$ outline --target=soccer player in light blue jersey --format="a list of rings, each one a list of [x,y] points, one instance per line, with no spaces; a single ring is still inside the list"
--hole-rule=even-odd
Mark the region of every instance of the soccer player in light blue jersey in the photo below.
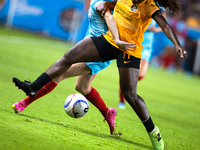
[[[104,33],[108,30],[108,27],[106,23],[105,19],[101,19],[96,10],[96,7],[104,0],[91,0],[88,12],[89,23],[85,38],[86,37],[91,36],[98,36]],[[93,75],[88,77],[91,78],[93,81],[92,76],[95,77],[100,70],[102,70],[108,66],[109,66],[112,61],[107,61],[105,62],[85,62],[86,65],[91,69],[91,73],[89,74]],[[77,90],[80,92],[82,92],[82,90]],[[111,0],[106,0],[109,1],[113,1]],[[84,75],[87,76],[89,75]],[[82,78],[84,77],[79,77]],[[79,86],[81,86],[80,84]]]
[[[109,65],[110,65],[111,61],[108,61],[104,62],[96,62],[78,63],[74,64],[62,75],[54,79],[37,92],[37,94],[34,98],[28,97],[12,105],[13,110],[14,109],[15,113],[18,113],[22,111],[30,104],[37,99],[47,94],[53,90],[57,85],[60,81],[70,77],[78,76],[76,82],[75,89],[82,94],[96,107],[97,107],[104,117],[108,124],[110,128],[110,133],[112,134],[114,133],[115,125],[115,117],[117,112],[116,109],[112,108],[108,108],[102,99],[97,91],[92,87],[90,85],[94,78],[96,77],[97,73],[105,68]],[[108,19],[101,19],[96,11],[96,7],[102,2],[106,0],[103,0],[91,0],[90,6],[88,11],[89,25],[86,35],[86,37],[89,36],[98,36],[104,33],[108,30],[106,23],[110,23],[109,27],[113,27],[116,31],[117,26],[114,26],[113,24],[117,23],[112,21],[114,20],[110,20],[109,16],[113,16],[110,13],[104,16]],[[129,45],[131,46],[135,44],[133,44],[124,42],[116,38],[117,39],[116,41],[119,46],[125,47],[128,49]],[[115,2],[111,0],[107,0],[111,2],[111,9],[115,7],[114,6]],[[112,33],[118,34],[118,32],[114,32]]]

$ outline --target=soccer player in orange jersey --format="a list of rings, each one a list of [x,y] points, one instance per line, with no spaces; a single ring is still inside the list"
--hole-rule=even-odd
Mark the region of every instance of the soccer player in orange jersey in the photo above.
[[[17,79],[18,78],[13,78],[13,82],[29,96],[34,97],[39,90],[45,85],[50,82],[55,78],[61,75],[67,71],[73,63],[83,62],[87,62],[106,61],[116,59],[119,72],[120,82],[120,87],[123,94],[125,98],[140,119],[147,131],[151,140],[154,149],[164,149],[164,143],[160,133],[159,127],[155,126],[151,118],[144,101],[137,93],[137,84],[138,80],[143,38],[143,34],[146,30],[151,22],[152,18],[156,21],[157,24],[161,27],[163,31],[172,42],[175,45],[176,51],[179,54],[180,58],[185,58],[187,54],[179,42],[175,33],[164,17],[162,15],[158,6],[167,7],[173,12],[177,12],[180,8],[180,6],[177,0],[118,0],[115,7],[114,11],[113,16],[116,21],[118,29],[119,35],[119,39],[126,42],[136,44],[136,48],[134,47],[130,49],[123,49],[116,44],[113,36],[112,35],[113,31],[109,30],[105,35],[96,37],[90,37],[86,38],[79,42],[65,53],[62,58],[57,61],[49,68],[36,79],[33,83],[29,83],[23,82]],[[98,9],[102,18],[107,11],[107,6],[106,2],[101,4],[101,5]],[[102,10],[99,9],[102,7]]]
[[[163,31],[162,30],[161,28],[156,26],[156,23],[153,19],[152,21],[148,28],[144,33],[144,39],[142,43],[143,48],[142,53],[142,55],[140,65],[139,76],[138,81],[141,81],[145,76],[148,69],[149,63],[151,59],[153,51],[153,45],[154,37],[154,33],[159,32]],[[125,100],[123,95],[119,87],[119,99],[118,108],[123,109],[125,109]],[[161,7],[162,14],[166,19],[166,10],[162,8]]]

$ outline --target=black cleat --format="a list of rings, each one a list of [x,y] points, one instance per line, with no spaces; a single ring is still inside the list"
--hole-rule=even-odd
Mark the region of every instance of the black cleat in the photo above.
[[[12,78],[13,82],[14,84],[15,82],[15,84],[19,89],[23,90],[26,94],[28,96],[31,98],[34,98],[35,97],[37,92],[33,91],[31,87],[31,82],[27,81],[25,81],[23,82],[18,79],[14,77]]]

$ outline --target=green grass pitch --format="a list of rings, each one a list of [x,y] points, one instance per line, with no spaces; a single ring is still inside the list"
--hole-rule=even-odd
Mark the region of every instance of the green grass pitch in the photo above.
[[[21,113],[15,114],[11,108],[11,105],[26,97],[24,93],[16,88],[12,82],[12,77],[16,77],[22,80],[29,79],[33,81],[65,53],[72,45],[66,42],[42,37],[18,30],[8,29],[0,26],[0,120],[0,149],[3,150],[93,150],[151,150],[152,146],[149,138],[142,124],[134,112],[127,103],[126,108],[123,110],[117,108],[118,101],[118,72],[115,61],[107,68],[99,73],[95,80],[93,81],[92,86],[98,90],[108,107],[114,107],[119,111],[116,118],[117,122],[117,132],[123,133],[120,136],[110,135],[107,123],[103,122],[103,118],[99,111],[91,104],[88,113],[83,117],[79,119],[70,118],[64,111],[63,105],[66,97],[75,92],[74,88],[76,77],[62,81],[51,93],[39,99],[31,104]],[[200,143],[200,76],[193,76],[187,79],[183,72],[174,71],[173,75],[162,69],[153,70],[149,67],[146,77],[142,81],[138,83],[138,94],[142,96],[145,101],[150,114],[154,122],[160,129],[165,145],[165,150],[200,150]]]

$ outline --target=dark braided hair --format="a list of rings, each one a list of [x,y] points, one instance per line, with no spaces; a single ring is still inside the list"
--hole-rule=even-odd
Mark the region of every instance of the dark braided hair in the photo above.
[[[177,1],[179,0],[154,0],[157,5],[161,7],[164,7],[169,9],[171,14],[178,13],[179,12],[181,8],[181,4]]]

